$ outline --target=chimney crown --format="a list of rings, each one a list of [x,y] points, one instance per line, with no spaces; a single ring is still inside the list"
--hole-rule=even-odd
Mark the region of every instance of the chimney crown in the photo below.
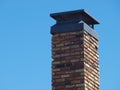
[[[91,25],[95,24],[99,24],[99,22],[94,18],[87,13],[84,9],[80,9],[80,10],[69,11],[65,12],[55,13],[53,13],[49,15],[57,21],[57,23],[61,23],[62,21],[62,23],[68,21],[81,21],[81,20],[90,25],[91,23]]]

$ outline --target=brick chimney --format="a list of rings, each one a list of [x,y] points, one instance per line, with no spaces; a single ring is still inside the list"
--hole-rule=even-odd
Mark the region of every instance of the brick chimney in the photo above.
[[[82,9],[83,10],[78,10],[65,12],[57,13],[50,14],[50,16],[56,20],[56,24],[51,27],[52,41],[52,59],[53,57],[52,66],[52,90],[99,90],[99,84],[100,86],[99,79],[99,66],[98,43],[98,35],[94,30],[94,26],[95,24],[99,24],[99,22],[91,16],[84,10]]]

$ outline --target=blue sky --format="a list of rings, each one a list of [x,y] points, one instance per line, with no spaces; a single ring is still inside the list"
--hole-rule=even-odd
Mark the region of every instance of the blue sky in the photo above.
[[[67,11],[71,10],[84,9],[97,19],[99,20],[101,24],[95,26],[95,30],[98,32],[99,36],[99,47],[100,63],[101,87],[100,85],[101,90],[120,90],[120,1],[118,0],[62,0],[0,0],[0,90],[51,90],[51,60],[52,62],[51,55],[51,43],[50,26],[51,26],[56,23],[55,22],[52,18],[50,18],[49,14],[55,12],[60,12]]]

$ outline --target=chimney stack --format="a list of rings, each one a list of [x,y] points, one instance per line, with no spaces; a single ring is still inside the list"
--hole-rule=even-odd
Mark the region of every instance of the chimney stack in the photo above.
[[[99,80],[99,64],[98,45],[98,34],[95,32],[94,27],[95,24],[99,24],[99,22],[87,13],[85,10],[81,9],[82,10],[68,11],[69,12],[54,13],[49,15],[56,20],[56,24],[51,27],[52,41],[52,60],[53,58],[52,65],[52,90],[99,90],[100,83]]]

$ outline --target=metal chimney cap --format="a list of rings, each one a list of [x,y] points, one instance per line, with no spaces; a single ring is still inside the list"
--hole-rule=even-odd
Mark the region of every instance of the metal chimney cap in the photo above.
[[[74,20],[78,20],[76,19],[81,20],[83,20],[85,23],[90,24],[99,24],[99,22],[85,11],[84,9],[80,9],[80,10],[69,11],[65,12],[55,13],[50,14],[50,16],[56,20],[58,22],[65,21]]]

